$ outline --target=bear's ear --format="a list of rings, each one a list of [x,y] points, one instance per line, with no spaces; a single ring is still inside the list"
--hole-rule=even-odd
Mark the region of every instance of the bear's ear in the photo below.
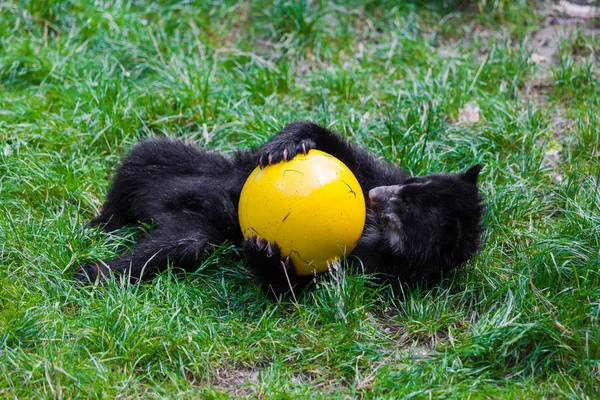
[[[474,184],[476,184],[478,179],[479,174],[482,168],[482,164],[476,164],[467,170],[463,175],[464,179],[468,182]]]

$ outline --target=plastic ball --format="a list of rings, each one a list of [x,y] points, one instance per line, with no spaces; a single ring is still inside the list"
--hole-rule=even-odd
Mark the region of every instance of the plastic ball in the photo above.
[[[326,271],[331,264],[352,251],[363,232],[366,216],[365,200],[360,186],[355,176],[340,160],[322,151],[310,150],[306,155],[300,154],[290,160],[254,170],[246,181],[241,193],[238,211],[239,221],[244,237],[252,235],[274,242],[279,246],[282,257],[290,257],[297,274],[301,276],[313,275]]]

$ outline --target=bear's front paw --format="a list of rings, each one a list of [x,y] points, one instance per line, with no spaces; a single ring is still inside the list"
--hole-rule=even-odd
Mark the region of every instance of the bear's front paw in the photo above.
[[[254,272],[258,272],[262,270],[266,270],[274,267],[278,267],[280,260],[280,249],[276,244],[260,238],[254,235],[252,235],[242,243],[242,247],[246,261],[250,267]]]
[[[310,150],[315,148],[316,146],[315,142],[310,139],[301,139],[303,140],[284,142],[274,141],[264,146],[258,159],[258,164],[261,168],[284,161],[292,160],[297,154],[307,154]]]
[[[299,280],[289,256],[282,260],[279,247],[275,244],[259,238],[258,236],[251,236],[243,242],[242,246],[247,264],[256,279],[269,294],[274,294],[278,295],[291,289]]]

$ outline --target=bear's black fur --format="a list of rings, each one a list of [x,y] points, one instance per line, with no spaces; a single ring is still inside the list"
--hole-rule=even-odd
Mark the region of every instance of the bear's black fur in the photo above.
[[[260,283],[271,293],[279,293],[308,284],[313,278],[296,276],[289,259],[281,259],[277,245],[257,237],[243,238],[238,220],[237,207],[242,186],[254,168],[280,162],[315,148],[337,157],[352,170],[366,195],[367,219],[364,231],[349,260],[360,260],[366,273],[373,274],[379,281],[388,281],[397,289],[400,285],[436,281],[445,273],[467,261],[481,246],[483,204],[477,188],[477,179],[482,166],[476,165],[460,174],[435,174],[423,177],[412,177],[397,166],[378,159],[373,154],[344,140],[341,136],[313,123],[297,122],[288,125],[264,145],[254,150],[238,152],[229,157],[169,139],[148,139],[136,145],[123,160],[115,175],[102,211],[91,223],[111,232],[128,224],[152,223],[154,227],[146,233],[138,245],[118,258],[93,265],[83,264],[74,277],[84,284],[115,272],[126,276],[130,282],[145,280],[169,265],[188,270],[196,268],[208,246],[219,245],[227,240],[241,247],[249,267]]]

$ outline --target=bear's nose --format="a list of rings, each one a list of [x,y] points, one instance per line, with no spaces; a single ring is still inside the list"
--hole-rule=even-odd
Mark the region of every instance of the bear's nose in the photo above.
[[[373,204],[389,201],[393,197],[397,197],[400,190],[400,185],[393,185],[391,186],[382,186],[371,189],[368,194],[370,202]]]

